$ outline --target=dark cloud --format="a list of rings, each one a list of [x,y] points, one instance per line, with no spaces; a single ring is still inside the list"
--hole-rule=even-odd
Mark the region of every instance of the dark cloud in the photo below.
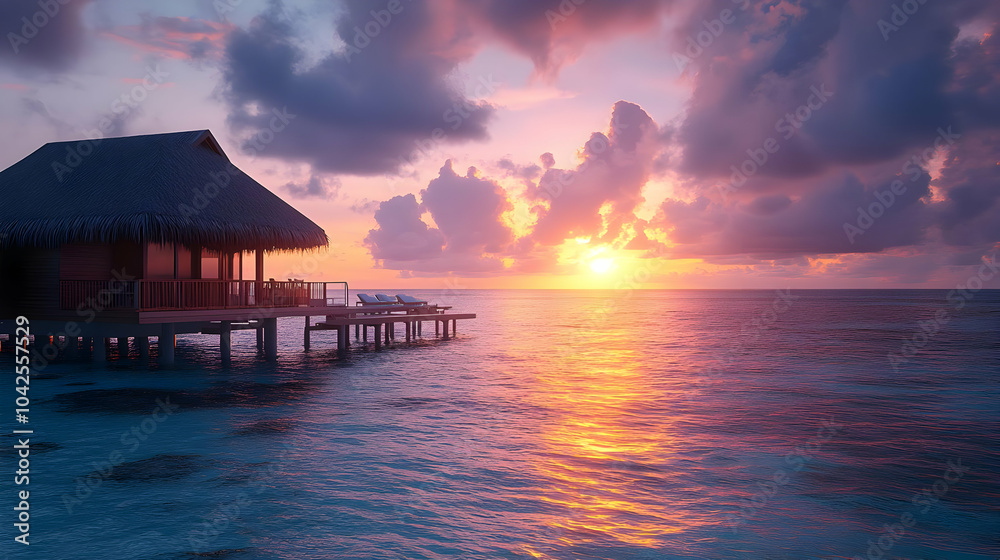
[[[448,78],[455,66],[475,52],[464,45],[468,41],[435,18],[436,12],[425,2],[409,2],[384,25],[373,20],[371,4],[358,0],[349,0],[335,30],[346,45],[346,50],[327,54],[312,64],[298,43],[291,22],[283,18],[279,3],[272,3],[271,9],[255,18],[248,30],[238,30],[229,35],[224,72],[230,109],[229,121],[237,130],[253,134],[268,128],[274,110],[295,114],[295,121],[275,136],[266,151],[267,155],[308,162],[321,171],[367,175],[398,171],[402,165],[441,144],[485,139],[493,108],[483,101],[473,101],[469,95],[487,95],[497,86],[488,75],[478,78],[464,90]]]
[[[939,216],[944,241],[951,245],[964,246],[984,246],[1000,241],[1000,130],[975,134],[965,137],[950,154],[941,171],[941,176],[934,185],[943,192],[945,200],[936,206]]]
[[[308,198],[331,199],[336,197],[341,187],[341,182],[337,179],[326,178],[316,174],[312,174],[308,180],[303,183],[290,182],[283,186],[293,198]]]
[[[565,0],[474,0],[456,3],[456,9],[460,10],[476,25],[498,38],[509,47],[531,58],[539,75],[551,77],[565,64],[576,59],[588,42],[652,28],[657,25],[660,13],[674,2],[666,0],[592,0],[585,2]]]
[[[3,0],[0,4],[0,27],[5,43],[0,50],[0,62],[22,68],[39,68],[52,71],[65,70],[74,65],[82,54],[86,31],[80,14],[91,0],[75,0],[69,3],[53,2],[48,12],[35,0]]]
[[[702,177],[725,177],[768,138],[777,139],[780,149],[758,170],[761,175],[776,177],[816,175],[833,166],[871,163],[891,159],[917,147],[940,126],[961,126],[982,116],[969,113],[997,104],[990,88],[954,90],[955,69],[962,65],[953,48],[961,25],[983,15],[988,3],[969,0],[920,4],[919,10],[886,39],[877,22],[891,17],[893,1],[804,1],[749,3],[710,45],[705,53],[694,59],[695,92],[677,140],[683,145],[683,171]],[[707,3],[681,32],[694,35],[704,19],[714,17],[734,4],[728,0]],[[819,103],[814,96],[814,88],[824,87],[833,92],[828,101]],[[969,74],[970,83],[993,79]]]
[[[669,199],[662,204],[661,212],[651,225],[665,231],[676,245],[671,256],[691,258],[733,255],[744,255],[760,259],[769,259],[830,254],[878,252],[890,248],[922,243],[932,222],[931,212],[922,199],[929,194],[929,175],[921,174],[915,182],[907,176],[893,176],[867,185],[856,175],[838,172],[794,187],[802,193],[793,199],[785,194],[769,194],[743,201],[723,202],[702,197],[690,202]],[[901,195],[893,194],[891,189],[894,181]]]

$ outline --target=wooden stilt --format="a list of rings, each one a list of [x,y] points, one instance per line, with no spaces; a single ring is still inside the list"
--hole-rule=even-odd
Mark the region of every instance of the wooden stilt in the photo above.
[[[374,324],[374,334],[375,350],[381,350],[381,338],[382,324]]]
[[[368,339],[368,326],[363,324],[362,328],[363,338],[362,342],[366,343]]]
[[[405,340],[408,345],[411,341],[411,322],[406,320],[405,325]]]
[[[264,324],[264,335],[265,357],[268,361],[277,361],[277,318],[267,318],[263,320]]]
[[[439,334],[440,321],[436,320],[435,321],[435,336],[438,336]]]
[[[338,357],[342,359],[346,358],[348,345],[349,331],[349,325],[342,325],[337,330],[338,339],[337,346]]]
[[[448,340],[450,338],[449,335],[449,322],[448,320],[444,320],[443,322],[442,320],[443,338],[444,340]]]
[[[135,338],[141,360],[149,360],[149,352],[150,348],[149,343],[149,338],[146,336],[139,336]]]
[[[310,350],[310,317],[306,315],[305,320],[305,325],[304,329],[303,340],[304,350],[306,351]]]
[[[164,365],[172,365],[175,360],[175,348],[176,332],[174,324],[170,323],[163,323],[161,326],[161,332],[158,341],[159,362]]]
[[[230,321],[222,321],[220,329],[220,350],[222,363],[225,367],[231,365],[232,345],[231,333],[232,331]]]
[[[128,337],[118,337],[116,344],[118,352],[119,359],[127,359],[129,354]]]
[[[255,329],[256,331],[256,343],[258,351],[262,351],[264,346],[263,341],[263,327],[259,326]]]
[[[105,337],[93,337],[93,346],[92,359],[95,361],[102,362],[107,360],[106,341]]]
[[[78,350],[79,338],[75,337],[67,336],[65,339],[64,351],[64,355],[69,359],[73,359],[77,358],[79,353]]]

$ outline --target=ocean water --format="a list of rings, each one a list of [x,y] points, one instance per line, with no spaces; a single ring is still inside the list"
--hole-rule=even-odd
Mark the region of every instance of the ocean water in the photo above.
[[[355,344],[347,360],[336,359],[334,333],[314,333],[311,352],[302,350],[302,318],[280,319],[279,362],[269,365],[257,355],[253,332],[235,332],[233,367],[220,367],[216,336],[179,336],[175,367],[143,367],[136,356],[104,363],[54,363],[34,375],[31,387],[30,547],[15,543],[13,464],[13,373],[8,378],[2,493],[4,536],[0,558],[77,559],[151,559],[504,558],[997,559],[1000,548],[1000,292],[973,293],[961,308],[942,291],[410,291],[479,316],[460,323],[456,339],[435,339],[432,325],[412,346],[397,341],[381,352]],[[5,350],[0,367],[13,372],[13,356]],[[894,366],[888,354],[906,355]]]

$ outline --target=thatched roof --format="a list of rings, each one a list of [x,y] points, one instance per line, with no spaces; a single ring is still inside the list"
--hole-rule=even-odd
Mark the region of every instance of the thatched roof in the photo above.
[[[320,227],[230,163],[212,134],[207,130],[82,141],[48,143],[0,174],[0,247],[55,247],[67,242],[113,242],[121,239],[202,246],[213,249],[250,250],[260,246],[268,251],[306,249],[328,245],[328,237]],[[213,196],[197,196],[194,189],[210,195],[214,188],[205,186],[217,179],[221,182],[228,174],[230,181]],[[86,154],[91,146],[92,154],[75,157],[72,153]]]

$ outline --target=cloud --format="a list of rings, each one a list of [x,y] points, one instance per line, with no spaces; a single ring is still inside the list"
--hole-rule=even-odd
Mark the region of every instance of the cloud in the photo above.
[[[546,169],[536,187],[527,193],[538,202],[548,202],[548,206],[536,207],[537,221],[531,236],[532,240],[542,245],[559,245],[567,238],[582,237],[601,237],[607,242],[617,238],[623,226],[635,221],[634,211],[642,201],[642,190],[650,175],[652,163],[661,146],[657,139],[658,127],[638,105],[620,100],[614,105],[609,133],[594,132],[581,151],[583,161],[573,170],[557,169],[550,153],[543,154],[541,158]]]
[[[284,185],[284,189],[294,198],[308,198],[331,199],[336,197],[342,185],[339,179],[333,178],[334,179],[326,178],[316,174],[311,174],[308,180],[303,183],[290,182]]]
[[[963,127],[981,119],[984,106],[996,117],[996,87],[955,89],[955,72],[971,54],[953,50],[960,26],[987,13],[987,3],[966,0],[924,3],[887,41],[877,23],[892,14],[893,0],[861,1],[836,0],[828,2],[749,3],[707,48],[689,67],[695,90],[677,139],[683,147],[682,170],[702,178],[728,176],[732,165],[738,166],[770,137],[778,141],[780,148],[758,172],[772,178],[816,175],[831,167],[883,162],[918,147],[941,126]],[[734,7],[729,0],[706,3],[681,33],[695,34],[704,19],[717,18],[721,10]],[[818,102],[814,95],[817,87],[832,92],[828,101]],[[995,81],[969,72],[968,82]]]
[[[0,48],[0,62],[22,69],[42,69],[52,71],[66,70],[75,64],[82,55],[86,33],[81,14],[91,0],[75,0],[69,3],[53,2],[49,11],[44,10],[38,0],[4,0],[0,5],[0,30],[7,44]]]
[[[432,180],[420,194],[423,203],[447,240],[446,252],[478,255],[484,253],[500,253],[513,239],[512,231],[503,221],[503,215],[513,209],[505,191],[495,182],[477,177],[475,168],[469,168],[465,176],[459,176],[452,170],[452,163],[449,159],[441,169],[438,177]]]
[[[529,57],[533,61],[537,76],[552,79],[562,67],[576,60],[588,43],[655,28],[661,12],[674,3],[666,0],[569,1],[565,0],[478,0],[456,3],[456,9],[474,26],[493,36],[512,49]]]
[[[450,159],[442,167],[438,177],[430,181],[427,187],[420,192],[421,204],[412,194],[382,202],[375,216],[378,227],[370,231],[364,242],[381,267],[403,271],[409,275],[430,275],[454,272],[466,275],[477,275],[504,271],[503,255],[507,253],[514,238],[513,233],[504,220],[504,214],[512,209],[506,193],[496,182],[478,177],[476,168],[469,168],[464,177],[454,173]],[[426,211],[438,228],[431,228],[420,217]]]
[[[122,26],[100,33],[104,36],[139,51],[145,52],[168,58],[196,61],[221,58],[227,34],[236,28],[231,24],[187,17],[143,16],[139,25]]]
[[[464,47],[466,41],[435,19],[438,12],[427,3],[402,3],[403,10],[384,25],[373,20],[368,2],[350,0],[335,29],[346,50],[328,53],[312,64],[296,38],[292,23],[282,17],[279,3],[272,2],[270,9],[255,18],[248,29],[230,33],[224,69],[230,123],[237,131],[253,133],[267,127],[272,110],[288,110],[297,119],[268,146],[267,155],[306,162],[319,171],[364,175],[396,172],[406,163],[443,144],[487,139],[486,125],[495,111],[488,103],[474,100],[477,91],[486,96],[498,87],[489,76],[479,77],[465,89],[455,86],[449,76],[459,62],[466,60],[474,52]]]
[[[802,192],[794,197],[782,193],[768,194],[744,200],[726,202],[700,197],[690,202],[668,199],[661,204],[660,212],[650,225],[665,232],[674,245],[669,252],[674,258],[707,258],[711,260],[722,256],[741,255],[760,260],[829,254],[879,252],[889,248],[923,243],[933,215],[921,199],[929,194],[929,175],[921,174],[917,181],[895,176],[885,177],[880,181],[866,181],[851,172],[835,172],[785,190]],[[890,194],[893,181],[902,181],[901,195]],[[889,208],[875,195],[877,191],[884,200],[892,200]],[[855,227],[857,231],[845,232],[845,223]],[[873,218],[860,217],[859,207],[868,216],[877,215]]]
[[[421,220],[421,214],[426,210],[417,201],[413,194],[406,194],[381,202],[374,216],[378,227],[369,231],[363,242],[376,260],[384,261],[382,266],[386,268],[401,269],[400,265],[432,259],[441,255],[446,241],[438,228],[431,228]]]

